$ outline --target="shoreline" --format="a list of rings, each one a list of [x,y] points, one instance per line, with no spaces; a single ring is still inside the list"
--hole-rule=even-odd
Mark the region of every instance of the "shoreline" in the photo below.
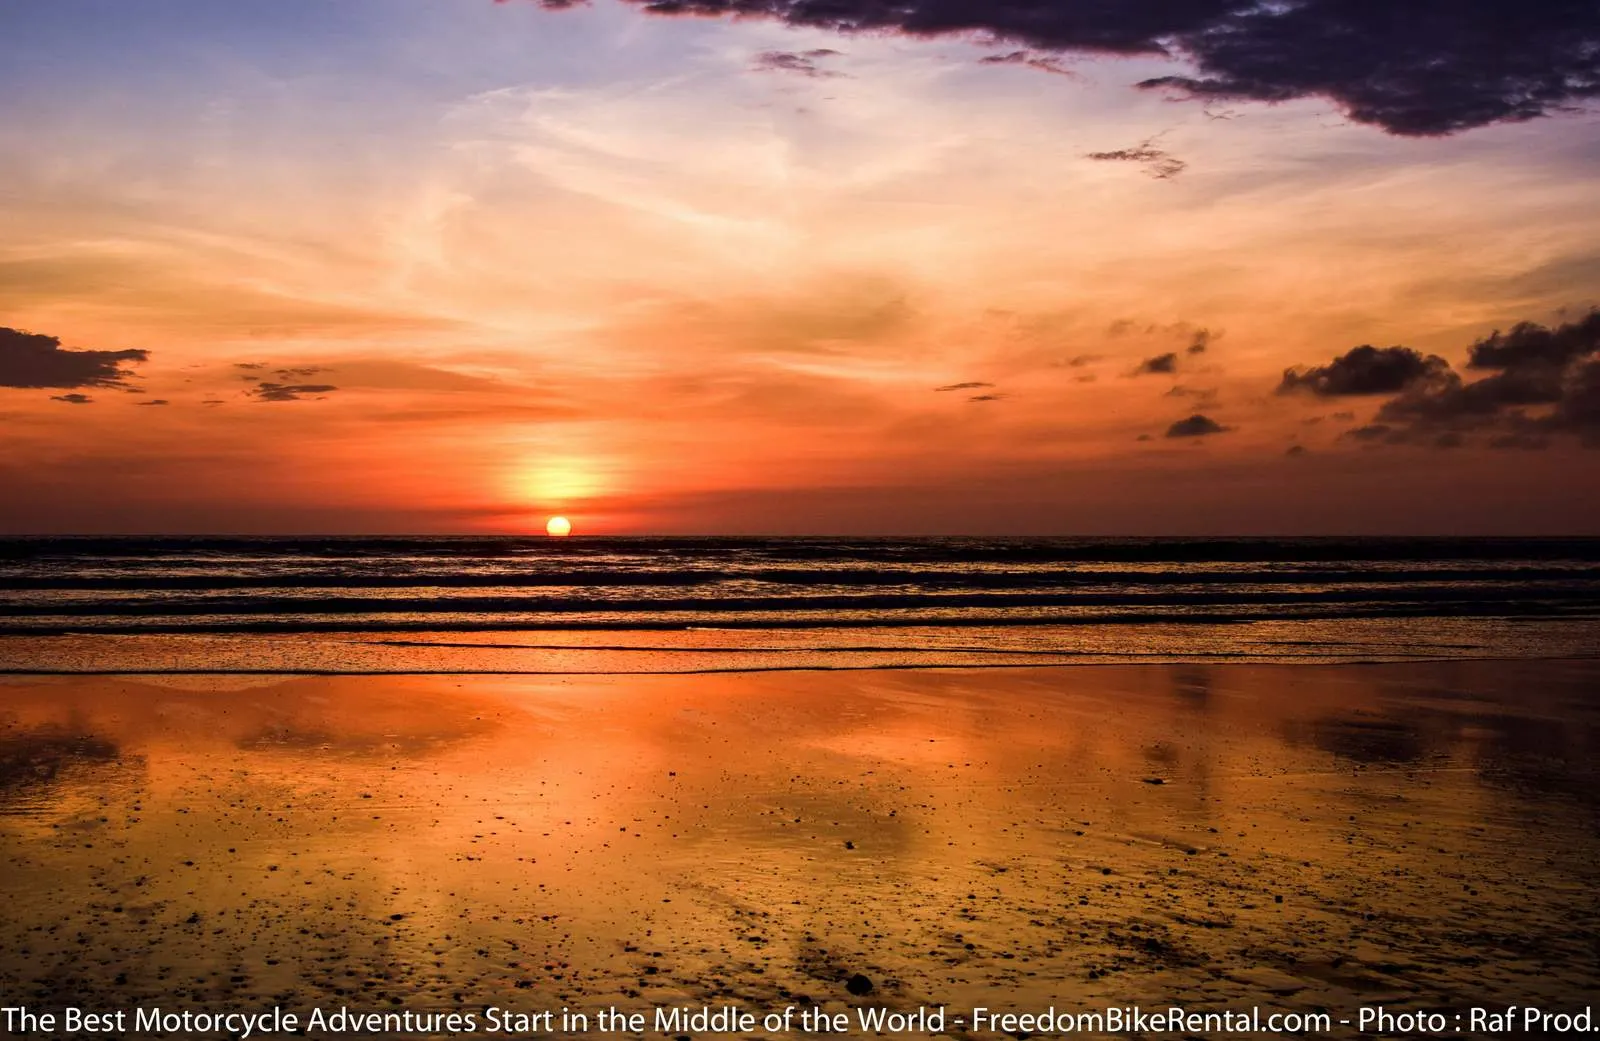
[[[1559,663],[1600,662],[1600,653],[1589,655],[1569,654],[1545,656],[1482,656],[1343,659],[1338,661],[1278,659],[1242,659],[1236,655],[1222,655],[1209,659],[1162,659],[1146,661],[1087,661],[965,664],[810,665],[661,670],[622,670],[600,671],[566,670],[444,669],[440,670],[252,669],[65,669],[57,670],[0,668],[0,677],[21,678],[33,677],[144,678],[167,676],[257,676],[286,678],[375,677],[638,677],[707,676],[782,673],[817,673],[972,672],[1018,670],[1171,667],[1197,665],[1212,668],[1322,668],[1375,667],[1458,663],[1538,662]],[[1052,652],[1032,652],[1047,656]]]
[[[438,631],[349,634],[238,634],[0,636],[0,674],[201,674],[211,672],[293,675],[417,675],[716,674],[749,671],[879,671],[886,668],[973,667],[1002,669],[1069,665],[1293,662],[1311,664],[1467,660],[1529,660],[1591,658],[1600,646],[1600,621],[1485,623],[1478,618],[1323,624],[1292,621],[1216,626],[1173,621],[1163,625],[1072,627],[1013,626],[997,629],[884,627],[844,631],[716,628],[668,632],[567,630],[537,634],[500,630],[477,635]]]

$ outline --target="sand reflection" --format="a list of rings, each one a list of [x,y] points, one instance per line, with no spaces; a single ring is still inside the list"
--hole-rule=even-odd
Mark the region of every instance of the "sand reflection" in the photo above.
[[[1585,1003],[1600,977],[1592,894],[1600,876],[1594,796],[1600,671],[1593,663],[1514,662],[1325,667],[1213,666],[634,677],[345,677],[183,688],[112,679],[14,681],[0,688],[0,895],[15,912],[0,925],[0,987],[33,1000],[260,1002],[553,1007],[710,1000],[852,1002],[843,980],[861,972],[876,982],[872,1002],[1043,1005],[1175,1000],[1218,1007],[1271,1000],[1295,1007],[1352,1008],[1391,996],[1422,1005]]]

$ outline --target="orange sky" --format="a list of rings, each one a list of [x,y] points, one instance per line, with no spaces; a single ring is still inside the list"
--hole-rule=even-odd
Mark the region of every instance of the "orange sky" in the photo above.
[[[759,21],[656,20],[615,2],[580,11],[405,1],[355,35],[311,3],[295,33],[209,21],[186,27],[187,65],[160,54],[98,62],[118,26],[84,29],[41,17],[9,47],[55,50],[8,73],[23,100],[0,119],[0,326],[59,338],[59,351],[149,351],[98,382],[29,386],[0,363],[5,532],[541,531],[547,514],[567,513],[581,532],[1026,533],[1600,532],[1600,494],[1580,476],[1596,459],[1572,424],[1504,449],[1509,411],[1448,449],[1418,436],[1360,437],[1387,397],[1276,392],[1286,367],[1325,365],[1357,344],[1409,346],[1463,368],[1472,343],[1518,322],[1575,323],[1600,300],[1600,211],[1592,183],[1597,117],[1583,113],[1419,139],[1348,121],[1326,100],[1203,105],[1130,89],[1156,66],[1152,59],[1075,59],[1071,76],[981,62],[971,41],[834,35]],[[820,75],[763,66],[761,54],[823,51]]]

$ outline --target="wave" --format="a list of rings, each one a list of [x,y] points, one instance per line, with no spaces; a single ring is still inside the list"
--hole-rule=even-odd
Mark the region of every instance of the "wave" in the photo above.
[[[402,574],[295,570],[253,573],[0,573],[0,591],[210,591],[266,589],[442,589],[575,587],[600,588],[718,587],[740,582],[805,588],[819,586],[858,587],[915,586],[934,591],[942,589],[1007,589],[1049,587],[1225,585],[1480,583],[1592,582],[1600,589],[1600,570],[1575,566],[1557,568],[1520,565],[1471,568],[1398,568],[1352,567],[1335,569],[1134,571],[1092,569],[1022,571],[858,568],[729,570],[725,568],[650,570],[433,571],[421,568]]]
[[[492,671],[541,671],[530,658],[613,654],[644,669],[694,670],[710,655],[731,669],[893,662],[905,667],[982,660],[991,664],[1164,660],[1365,660],[1371,655],[1470,656],[1572,654],[1600,648],[1600,539],[1278,538],[1152,539],[1080,538],[581,538],[432,537],[0,538],[0,669],[142,660],[111,645],[167,641],[158,656],[169,663],[203,645],[220,671],[241,662],[288,671],[333,671],[435,670],[434,656],[451,656],[449,671],[474,671],[496,657]],[[595,645],[566,646],[559,634],[600,634]],[[739,647],[742,641],[780,642],[795,648]]]
[[[59,617],[114,615],[129,616],[307,615],[530,614],[697,612],[707,614],[979,609],[1055,607],[1152,609],[1169,607],[1224,606],[1379,604],[1474,607],[1526,607],[1531,605],[1600,610],[1600,587],[1453,585],[1435,584],[1388,588],[1248,591],[1238,590],[1151,593],[1013,592],[926,592],[852,595],[674,596],[612,598],[539,596],[517,597],[409,597],[403,598],[290,596],[251,598],[209,598],[189,600],[106,599],[87,602],[67,601],[48,604],[44,611],[35,603],[0,603],[0,617],[33,616],[45,613]]]
[[[266,618],[124,619],[112,617],[65,621],[44,617],[21,622],[0,623],[0,636],[81,634],[302,633],[572,631],[677,631],[699,629],[792,629],[796,630],[917,627],[936,628],[977,627],[989,628],[1183,624],[1216,626],[1278,621],[1328,621],[1366,619],[1421,619],[1441,616],[1436,605],[1414,603],[1342,610],[1199,612],[1101,612],[1079,615],[1054,613],[876,614],[856,617],[836,615],[812,616],[785,614],[749,615],[730,614],[694,618],[565,616],[468,618],[444,615],[419,619],[386,615],[341,619],[301,616]],[[1595,610],[1565,611],[1538,604],[1508,603],[1450,612],[1452,618],[1600,621]]]
[[[265,555],[281,560],[287,558],[540,558],[571,563],[599,557],[671,558],[684,556],[768,561],[1075,562],[1325,562],[1342,564],[1354,561],[1549,560],[1600,563],[1600,538],[1310,537],[1127,538],[1115,537],[1030,538],[1026,537],[832,538],[686,537],[582,538],[437,536],[421,537],[150,537],[38,536],[0,538],[0,561],[24,561],[66,557],[138,561],[209,560]]]

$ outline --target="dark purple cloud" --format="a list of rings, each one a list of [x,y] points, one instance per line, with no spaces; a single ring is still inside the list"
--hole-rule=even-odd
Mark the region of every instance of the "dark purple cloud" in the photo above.
[[[1158,374],[1170,374],[1176,372],[1178,360],[1177,353],[1170,352],[1145,359],[1134,371],[1133,375]]]
[[[1398,347],[1385,349],[1385,364],[1358,364],[1341,373],[1334,368],[1360,351],[1373,352],[1374,348],[1358,348],[1319,370],[1290,370],[1316,393],[1332,397],[1331,387],[1342,385],[1344,394],[1391,393],[1371,422],[1341,436],[1366,443],[1411,444],[1453,447],[1480,435],[1491,448],[1544,448],[1560,435],[1576,436],[1583,445],[1600,448],[1600,310],[1577,320],[1550,327],[1526,322],[1481,339],[1469,347],[1467,371],[1488,374],[1469,382],[1441,358]],[[1279,392],[1292,382],[1288,373]]]
[[[1584,318],[1552,329],[1532,322],[1519,323],[1506,334],[1498,331],[1469,348],[1468,369],[1533,372],[1553,372],[1562,370],[1575,361],[1595,354],[1600,337],[1600,312],[1592,312]]]
[[[1508,333],[1497,332],[1470,347],[1468,369],[1491,374],[1468,383],[1452,370],[1444,378],[1413,387],[1384,405],[1378,412],[1378,421],[1398,426],[1404,439],[1415,440],[1443,433],[1463,436],[1472,433],[1490,433],[1493,447],[1541,447],[1551,434],[1574,434],[1586,445],[1600,448],[1600,314],[1598,310],[1579,320],[1550,328],[1532,323],[1520,323]]]
[[[1179,34],[1173,42],[1198,65],[1198,76],[1174,75],[1144,81],[1142,88],[1170,88],[1181,96],[1213,100],[1274,102],[1314,96],[1330,98],[1352,120],[1406,136],[1438,136],[1488,124],[1530,120],[1600,97],[1600,6],[1586,0],[1307,0],[1297,3],[1241,4],[1197,34]]]
[[[1173,423],[1166,431],[1165,438],[1195,438],[1223,433],[1231,429],[1223,426],[1207,416],[1200,414],[1194,414],[1186,419]]]
[[[1293,367],[1285,371],[1276,392],[1281,394],[1304,390],[1321,397],[1357,396],[1396,393],[1417,382],[1441,378],[1449,369],[1449,363],[1435,355],[1425,356],[1413,349],[1401,346],[1377,348],[1367,344],[1352,349],[1323,366]]]
[[[0,326],[0,387],[65,389],[120,386],[133,374],[124,367],[125,363],[146,361],[149,351],[134,349],[109,351],[99,350],[74,350],[62,348],[59,338]]]
[[[308,396],[319,396],[339,390],[336,386],[323,384],[284,384],[273,382],[264,382],[248,392],[258,400],[270,402],[284,402],[304,400]]]
[[[1527,120],[1572,108],[1600,97],[1600,3],[1582,0],[1158,0],[626,0],[650,15],[767,18],[791,25],[841,32],[893,32],[919,37],[959,36],[1056,55],[1075,53],[1165,57],[1189,63],[1190,70],[1144,80],[1139,86],[1204,101],[1279,102],[1303,98],[1327,98],[1352,120],[1405,136],[1443,135],[1495,123]],[[534,0],[552,11],[578,6],[578,0]],[[1008,63],[1015,51],[996,56]]]

